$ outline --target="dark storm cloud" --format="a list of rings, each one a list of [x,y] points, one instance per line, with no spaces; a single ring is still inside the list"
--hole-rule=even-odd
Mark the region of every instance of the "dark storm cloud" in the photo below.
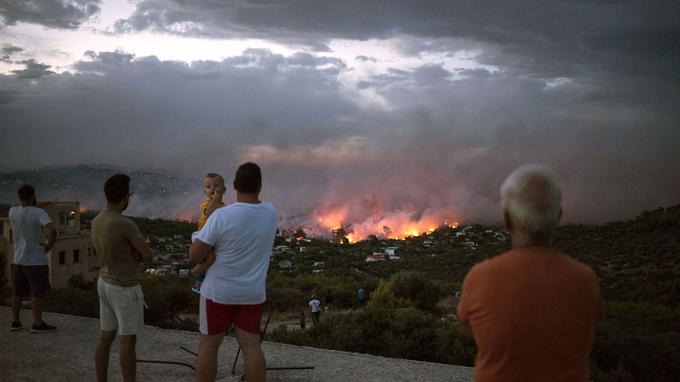
[[[0,49],[0,61],[9,62],[11,62],[10,58],[13,55],[24,50],[23,48],[9,44],[3,44],[1,48]]]
[[[0,4],[0,28],[3,25],[14,25],[18,22],[22,22],[38,24],[51,28],[68,29],[76,29],[86,20],[100,12],[100,8],[101,0],[3,0]]]
[[[207,167],[216,161],[224,163],[237,155],[233,150],[240,145],[269,144],[284,147],[302,142],[313,145],[330,137],[351,134],[351,129],[345,129],[341,116],[356,109],[339,95],[339,86],[334,77],[344,68],[337,59],[318,57],[309,62],[303,55],[282,56],[267,51],[250,49],[242,55],[221,61],[201,61],[190,64],[174,61],[161,61],[155,57],[137,57],[123,52],[86,53],[87,59],[72,66],[79,74],[64,73],[41,78],[36,84],[23,83],[24,70],[13,76],[0,76],[0,88],[21,92],[23,98],[0,111],[12,129],[6,142],[30,138],[36,144],[26,148],[37,154],[44,149],[46,155],[36,155],[33,165],[44,163],[47,158],[58,158],[66,163],[84,161],[128,161],[132,165],[142,162],[157,162],[164,167],[177,167],[182,170]],[[187,158],[185,164],[175,163],[178,153],[204,152],[215,156],[206,158],[200,155]],[[11,150],[2,153],[3,164],[27,157]],[[79,149],[65,150],[73,145]],[[119,156],[123,152],[136,154]]]
[[[52,66],[48,65],[39,63],[33,59],[28,60],[20,61],[21,64],[25,65],[25,68],[20,70],[13,70],[12,72],[17,78],[22,79],[37,79],[45,75],[54,74],[54,71],[47,70]]]
[[[357,85],[374,94],[364,99],[340,81],[349,69],[337,58],[298,53],[283,56],[264,49],[248,49],[243,54],[220,61],[177,62],[136,56],[123,52],[87,52],[84,60],[74,64],[75,73],[52,74],[29,82],[12,75],[0,76],[0,116],[3,140],[0,162],[8,166],[34,167],[48,164],[107,163],[114,165],[160,168],[195,176],[214,170],[230,177],[238,164],[249,159],[262,164],[265,175],[264,197],[276,203],[283,217],[308,224],[315,211],[345,205],[353,222],[366,221],[372,214],[453,217],[466,221],[498,221],[498,186],[514,167],[527,162],[546,163],[556,168],[564,188],[566,219],[573,221],[599,221],[633,216],[641,210],[680,202],[680,165],[678,115],[639,100],[643,95],[621,96],[628,84],[619,89],[605,89],[588,80],[570,79],[557,80],[478,70],[447,70],[439,65],[425,65],[409,70],[394,68]],[[381,97],[386,106],[372,106],[370,97]]]
[[[441,65],[431,64],[427,64],[419,67],[415,69],[413,73],[413,77],[417,84],[429,86],[437,84],[448,79],[451,75],[451,73],[444,69]]]
[[[680,2],[668,0],[650,2],[641,0],[619,1],[444,1],[357,1],[320,2],[313,0],[280,1],[270,2],[209,0],[198,4],[175,0],[142,0],[130,19],[118,21],[119,31],[155,30],[215,37],[254,37],[303,44],[313,41],[323,44],[335,38],[363,40],[396,37],[396,45],[404,55],[422,56],[426,54],[450,55],[459,51],[476,52],[475,60],[514,75],[544,79],[569,78],[592,85],[595,95],[610,99],[626,97],[635,98],[631,103],[646,102],[648,107],[672,112],[679,100],[678,91],[680,84]],[[376,85],[368,81],[358,84],[360,89]]]

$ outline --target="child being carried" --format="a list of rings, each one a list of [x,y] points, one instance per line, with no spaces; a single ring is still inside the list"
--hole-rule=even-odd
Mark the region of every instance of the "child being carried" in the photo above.
[[[223,177],[216,173],[208,173],[204,179],[204,192],[207,198],[202,201],[200,205],[201,214],[197,224],[199,231],[207,221],[209,216],[217,209],[226,206],[223,202],[223,196],[226,191],[225,183]],[[191,270],[191,276],[196,279],[192,289],[195,293],[200,293],[200,288],[205,276],[207,269],[211,266],[215,259],[214,249],[212,250],[201,263],[195,265]],[[196,231],[192,236],[192,240],[196,233]]]

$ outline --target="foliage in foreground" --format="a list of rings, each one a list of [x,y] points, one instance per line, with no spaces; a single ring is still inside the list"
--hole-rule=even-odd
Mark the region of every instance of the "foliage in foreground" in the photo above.
[[[454,324],[448,321],[443,321],[436,316],[437,309],[436,305],[440,297],[439,288],[423,274],[418,272],[400,272],[393,275],[389,281],[382,281],[372,296],[367,308],[361,309],[347,313],[339,312],[324,314],[321,323],[316,327],[304,332],[288,332],[285,325],[276,329],[270,337],[275,341],[332,349],[366,353],[384,356],[465,365],[471,365],[474,359],[475,349],[472,340],[461,335]]]
[[[303,332],[289,332],[283,324],[269,336],[273,341],[331,349],[366,353],[383,356],[466,365],[471,365],[474,358],[474,347],[471,339],[463,337],[451,322],[443,322],[433,315],[414,307],[392,309],[379,306],[369,306],[369,307],[348,313],[334,313],[324,314],[321,322],[318,326]]]
[[[142,288],[146,305],[144,316],[146,324],[169,329],[197,330],[197,325],[195,321],[181,318],[181,314],[196,314],[198,310],[198,295],[191,291],[191,281],[174,276],[156,277],[144,274],[141,279]],[[55,290],[44,300],[44,310],[52,312],[70,314],[88,317],[98,317],[99,313],[97,289],[93,283],[84,282],[82,275],[78,274],[71,277],[67,288]]]
[[[273,340],[295,344],[465,365],[471,365],[476,351],[473,341],[460,335],[452,322],[440,319],[432,302],[458,289],[465,274],[473,264],[506,250],[509,243],[486,235],[484,226],[471,226],[464,237],[480,244],[475,251],[462,247],[455,229],[438,230],[428,237],[434,241],[434,246],[424,248],[421,237],[399,242],[401,262],[364,263],[365,254],[379,249],[378,240],[361,242],[351,246],[336,246],[320,240],[306,243],[307,252],[282,255],[282,259],[294,260],[294,271],[282,271],[272,266],[268,283],[268,295],[275,310],[300,312],[307,309],[307,302],[313,293],[332,309],[352,311],[323,314],[321,325],[303,332],[287,332],[283,326],[270,335]],[[592,350],[592,379],[596,381],[680,381],[680,264],[677,260],[680,250],[680,206],[643,213],[638,219],[596,226],[570,225],[558,229],[555,246],[596,269],[607,305],[605,321],[597,327]],[[187,323],[179,318],[183,313],[196,314],[198,297],[190,293],[187,280],[143,280],[148,306],[147,323],[167,328],[182,327]],[[58,292],[60,302],[48,310],[93,316],[96,308],[96,293],[78,291],[73,287]],[[360,286],[369,292],[369,307],[357,310],[356,291]],[[315,261],[325,261],[325,273],[311,274]],[[405,269],[421,272],[396,275]]]

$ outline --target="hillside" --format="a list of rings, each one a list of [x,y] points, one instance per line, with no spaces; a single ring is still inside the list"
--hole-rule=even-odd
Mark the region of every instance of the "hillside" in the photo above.
[[[368,240],[347,246],[338,246],[315,240],[305,243],[304,253],[285,252],[274,257],[292,262],[290,269],[276,269],[276,262],[272,263],[270,294],[275,303],[304,309],[304,304],[311,292],[332,297],[326,304],[346,308],[356,307],[355,292],[358,287],[367,288],[371,294],[368,308],[346,313],[332,314],[313,331],[300,332],[278,331],[273,336],[278,341],[347,350],[369,349],[376,354],[471,365],[475,346],[456,332],[455,324],[445,321],[455,309],[453,294],[472,265],[507,250],[511,244],[500,228],[472,225],[458,228],[443,227],[428,235],[399,241]],[[644,212],[635,219],[594,226],[566,225],[559,228],[554,239],[555,247],[590,265],[597,272],[606,306],[606,319],[598,326],[592,352],[592,374],[595,381],[672,381],[680,379],[680,261],[680,205]],[[366,255],[396,245],[399,261],[365,262]],[[436,308],[419,306],[434,290],[441,299]],[[324,262],[323,276],[315,273],[314,263]],[[424,342],[412,342],[412,333],[428,340]],[[366,336],[372,337],[370,342],[360,342]]]
[[[555,244],[559,248],[573,255],[578,259],[590,265],[599,276],[603,295],[607,300],[645,302],[676,307],[680,307],[680,224],[680,205],[675,206],[644,212],[634,220],[615,222],[597,226],[569,225],[559,229]]]
[[[80,165],[67,167],[47,167],[39,169],[6,173],[0,173],[0,203],[16,205],[16,189],[23,183],[32,184],[36,189],[39,200],[77,200],[87,209],[101,209],[104,205],[103,185],[107,178],[116,173],[127,173],[131,178],[135,202],[131,204],[127,213],[138,216],[174,218],[191,218],[202,197],[201,180],[176,176],[163,173],[136,170],[129,171],[106,165]]]
[[[509,249],[509,238],[500,227],[468,225],[459,227],[442,227],[428,234],[403,240],[381,240],[375,237],[352,244],[338,244],[327,239],[278,236],[267,282],[269,308],[275,312],[273,331],[268,335],[268,339],[292,344],[459,365],[472,365],[475,352],[474,342],[458,333],[455,321],[455,295],[465,275],[474,264]],[[555,247],[593,267],[599,278],[606,305],[606,318],[597,328],[591,357],[593,381],[671,381],[680,379],[680,253],[680,205],[644,212],[635,219],[598,225],[566,225],[559,228],[554,239]],[[174,276],[156,276],[145,274],[142,281],[149,309],[145,316],[147,323],[163,327],[195,330],[196,295],[189,291],[190,280]],[[58,292],[45,303],[50,311],[91,316],[96,308],[96,294],[90,285],[75,286]],[[142,218],[136,220],[144,233],[150,237],[156,253],[169,253],[168,245],[176,235],[186,241],[194,226],[182,222]],[[305,310],[311,294],[317,294],[328,309],[318,327],[301,331],[290,325]],[[357,288],[365,288],[370,295],[367,307],[359,308],[356,296]],[[394,247],[396,256],[390,261],[384,254]],[[175,259],[184,259],[185,250],[175,254]],[[373,257],[383,261],[366,261],[372,254],[381,254]]]
[[[603,294],[607,300],[646,302],[680,307],[680,261],[680,205],[644,212],[635,219],[592,226],[571,224],[559,227],[554,238],[554,246],[594,268],[600,279]],[[484,227],[477,224],[458,228],[442,227],[428,235],[400,240],[366,240],[350,245],[331,244],[324,240],[312,240],[307,243],[286,243],[279,238],[276,245],[289,244],[291,250],[275,255],[275,259],[290,260],[293,266],[285,271],[289,275],[312,273],[312,262],[325,261],[325,275],[346,276],[357,270],[376,277],[386,278],[401,270],[413,270],[425,273],[431,279],[456,288],[473,264],[503,252],[511,247],[509,238],[500,227]],[[366,256],[392,246],[396,247],[401,260],[370,263],[365,262]],[[301,246],[305,247],[305,253],[294,253]]]

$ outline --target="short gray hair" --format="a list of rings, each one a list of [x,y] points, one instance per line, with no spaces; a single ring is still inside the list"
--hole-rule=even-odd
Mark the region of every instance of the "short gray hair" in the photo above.
[[[530,235],[534,238],[547,239],[559,222],[561,211],[561,191],[556,179],[556,174],[551,168],[543,165],[530,164],[519,167],[508,176],[503,183],[500,190],[501,204],[504,210],[509,216],[513,225],[517,230]]]

